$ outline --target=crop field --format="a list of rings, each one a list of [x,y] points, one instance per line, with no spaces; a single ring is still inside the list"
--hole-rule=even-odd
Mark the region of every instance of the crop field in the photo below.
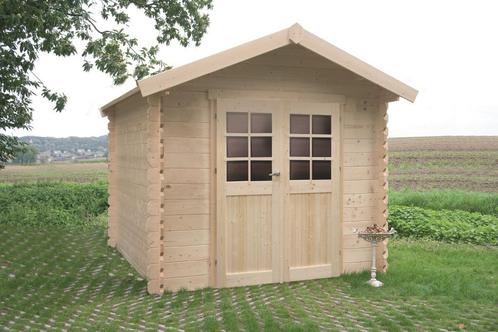
[[[392,190],[410,189],[419,191],[437,189],[456,189],[468,191],[498,193],[498,136],[476,137],[455,137],[393,138],[389,140],[389,185]]]
[[[51,182],[55,181],[84,183],[86,182],[107,181],[107,163],[103,162],[94,162],[90,163],[60,163],[33,165],[23,166],[25,165],[6,165],[5,169],[0,170],[0,183],[15,183],[38,182]]]

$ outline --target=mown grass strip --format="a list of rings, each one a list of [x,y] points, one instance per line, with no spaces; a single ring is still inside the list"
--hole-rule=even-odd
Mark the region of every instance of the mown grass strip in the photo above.
[[[425,208],[436,210],[461,210],[471,212],[478,212],[482,214],[494,215],[498,217],[498,193],[490,193],[470,192],[455,190],[443,190],[421,191],[403,190],[405,191],[389,191],[389,205],[396,205],[411,206]]]

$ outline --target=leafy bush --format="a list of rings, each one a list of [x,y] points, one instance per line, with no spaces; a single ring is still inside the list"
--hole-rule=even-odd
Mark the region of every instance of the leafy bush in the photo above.
[[[441,210],[437,211],[417,207],[399,206],[390,206],[389,215],[389,224],[396,229],[399,235],[407,237],[432,239],[433,240],[451,242],[462,242],[483,245],[498,246],[498,218],[494,216],[462,211]]]
[[[456,190],[440,190],[420,192],[408,190],[397,192],[389,192],[389,203],[393,205],[413,206],[437,210],[461,210],[471,212],[478,212],[484,214],[493,215],[498,217],[498,194],[460,191]]]
[[[107,208],[107,185],[104,183],[92,183],[88,184],[70,183],[35,183],[31,184],[0,185],[0,223],[23,225],[36,225],[40,226],[55,225],[85,225],[95,223],[97,216],[105,212]]]

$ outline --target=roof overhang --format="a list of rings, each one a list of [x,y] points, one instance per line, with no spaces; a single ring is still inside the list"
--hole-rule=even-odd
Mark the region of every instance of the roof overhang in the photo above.
[[[140,91],[138,86],[137,86],[118,97],[109,102],[100,108],[100,113],[102,117],[105,117],[111,108],[118,103],[139,92]]]
[[[299,24],[295,24],[288,28],[255,40],[174,69],[168,70],[137,82],[139,87],[112,101],[101,108],[101,113],[105,115],[108,108],[139,91],[145,97],[176,86],[197,78],[222,69],[282,47],[292,44],[297,44],[325,58],[399,96],[413,103],[419,91],[346,52],[311,33],[302,28]]]

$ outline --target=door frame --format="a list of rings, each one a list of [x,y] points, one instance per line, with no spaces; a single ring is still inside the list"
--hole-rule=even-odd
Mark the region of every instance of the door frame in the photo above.
[[[227,287],[226,278],[226,264],[225,249],[226,241],[224,232],[225,209],[222,203],[225,196],[222,190],[226,179],[218,171],[223,166],[224,160],[218,153],[219,145],[224,144],[224,136],[218,128],[218,103],[219,99],[270,100],[281,100],[284,106],[282,114],[288,114],[288,103],[295,102],[327,102],[340,104],[339,121],[339,141],[337,152],[339,164],[339,176],[336,181],[338,185],[336,195],[332,194],[332,198],[338,206],[334,215],[337,219],[338,230],[337,235],[340,246],[340,255],[337,259],[338,275],[342,270],[342,214],[342,177],[342,161],[342,115],[347,98],[343,95],[322,93],[249,90],[220,89],[208,89],[207,97],[210,107],[210,136],[211,184],[212,188],[210,202],[210,240],[211,285],[218,288]],[[285,259],[285,246],[279,244],[278,252],[280,259],[278,271],[273,271],[272,282],[290,281],[285,272],[287,263]],[[272,260],[277,256],[273,252],[276,245],[272,231]],[[283,213],[283,204],[285,195],[279,194],[281,200],[279,213]],[[280,218],[284,218],[272,214],[272,226]],[[281,229],[278,242],[281,243],[286,235]],[[286,181],[280,181],[279,188],[272,188],[280,191],[285,190],[281,183]],[[284,130],[280,130],[280,136],[284,136]],[[271,181],[274,187],[276,181]],[[280,160],[281,165],[285,160]],[[271,262],[274,267],[276,262]],[[286,121],[280,121],[281,125]]]

